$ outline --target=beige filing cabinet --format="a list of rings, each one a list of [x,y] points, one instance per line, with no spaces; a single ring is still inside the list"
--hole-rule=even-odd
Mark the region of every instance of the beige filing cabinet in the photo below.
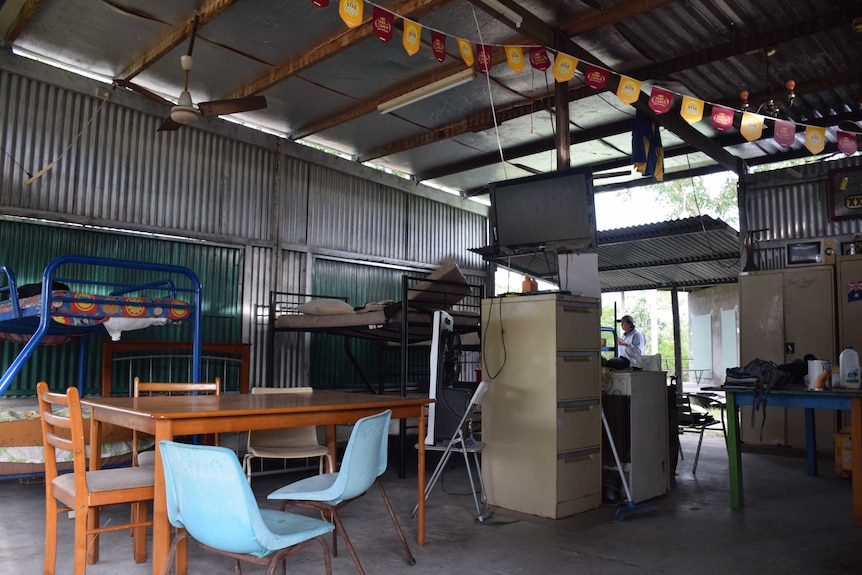
[[[598,299],[549,293],[486,299],[482,301],[482,357],[484,378],[490,383],[482,408],[483,455],[482,472],[490,504],[517,511],[550,518],[560,518],[601,506],[601,436],[602,432],[600,398],[600,308]]]
[[[742,273],[739,278],[740,294],[739,332],[741,367],[756,358],[770,360],[778,364],[788,363],[809,353],[820,359],[828,359],[835,364],[835,295],[833,266],[808,266],[779,270]],[[804,409],[769,407],[768,396],[766,418],[761,434],[762,411],[755,412],[753,425],[751,415],[752,407],[741,407],[741,438],[745,443],[797,447],[805,447]],[[816,441],[820,448],[832,447],[835,428],[835,413],[831,410],[815,410]]]
[[[668,399],[667,374],[663,371],[610,371],[608,385],[604,392],[608,396],[622,396],[630,398],[630,408],[626,424],[617,427],[628,428],[628,437],[613,437],[619,453],[622,446],[628,446],[628,453],[620,453],[633,501],[637,503],[668,493],[670,486],[668,435]]]

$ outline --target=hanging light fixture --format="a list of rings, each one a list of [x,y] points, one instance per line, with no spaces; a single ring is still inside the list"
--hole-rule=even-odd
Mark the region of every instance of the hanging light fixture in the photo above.
[[[770,47],[763,49],[765,69],[766,99],[764,103],[759,106],[756,112],[765,114],[773,117],[777,117],[781,109],[773,96],[773,85],[770,78],[769,58],[777,52],[776,48]],[[789,108],[793,105],[796,97],[795,92],[796,83],[794,79],[789,79],[783,84],[787,91],[786,102],[786,107]],[[750,111],[750,104],[749,100],[750,94],[749,90],[744,89],[739,92],[740,102],[740,106],[743,111]]]

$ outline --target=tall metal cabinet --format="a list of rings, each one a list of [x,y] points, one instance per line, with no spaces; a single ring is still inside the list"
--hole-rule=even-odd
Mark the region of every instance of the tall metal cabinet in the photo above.
[[[778,364],[789,363],[810,353],[821,359],[836,361],[835,287],[833,266],[811,266],[740,274],[740,308],[739,321],[740,361],[743,366],[755,358],[770,360]],[[742,408],[741,435],[745,443],[805,447],[804,411],[799,409],[769,408],[767,399],[767,414],[761,434],[761,412],[755,413],[753,424],[750,407]],[[817,442],[821,447],[832,445],[835,424],[834,413],[829,410],[817,410],[816,421]]]
[[[489,501],[493,505],[549,518],[560,518],[601,506],[601,494],[600,327],[600,308],[598,299],[548,293],[485,299],[482,303],[482,356],[484,378],[491,383],[481,411],[484,446],[482,470]]]

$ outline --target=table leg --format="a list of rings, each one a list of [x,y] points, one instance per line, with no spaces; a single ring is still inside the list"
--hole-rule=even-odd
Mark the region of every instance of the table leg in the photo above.
[[[418,468],[417,491],[418,502],[417,521],[417,541],[420,546],[425,545],[425,445],[424,441],[425,435],[425,429],[424,406],[419,409],[418,420]]]
[[[809,476],[816,476],[818,472],[816,450],[815,413],[813,408],[805,408],[804,411],[806,438],[806,449],[807,469]]]
[[[153,511],[153,558],[152,571],[153,575],[162,575],[166,563],[171,542],[171,527],[167,514],[166,491],[163,467],[159,444],[161,440],[173,440],[172,423],[171,419],[164,419],[156,422],[155,443],[154,494]],[[178,545],[175,567],[177,575],[187,575],[187,538]]]
[[[743,486],[741,460],[739,430],[737,408],[735,394],[729,391],[726,394],[727,430],[727,445],[730,486],[731,508],[740,508],[744,506],[743,495]]]
[[[862,437],[862,397],[855,396],[851,398],[851,450],[852,462],[851,466],[852,482],[852,496],[853,522],[855,526],[862,527],[862,442],[858,438]]]

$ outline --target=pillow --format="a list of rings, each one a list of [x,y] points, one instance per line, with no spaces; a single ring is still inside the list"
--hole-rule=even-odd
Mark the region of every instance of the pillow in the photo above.
[[[443,263],[423,280],[408,290],[408,301],[418,304],[443,307],[448,308],[462,300],[466,296],[471,294],[471,288],[454,260],[450,259]],[[434,283],[426,280],[438,280],[452,283]]]
[[[303,314],[310,315],[330,315],[353,314],[355,313],[354,309],[345,301],[337,299],[320,299],[306,302],[297,307],[297,311]]]

